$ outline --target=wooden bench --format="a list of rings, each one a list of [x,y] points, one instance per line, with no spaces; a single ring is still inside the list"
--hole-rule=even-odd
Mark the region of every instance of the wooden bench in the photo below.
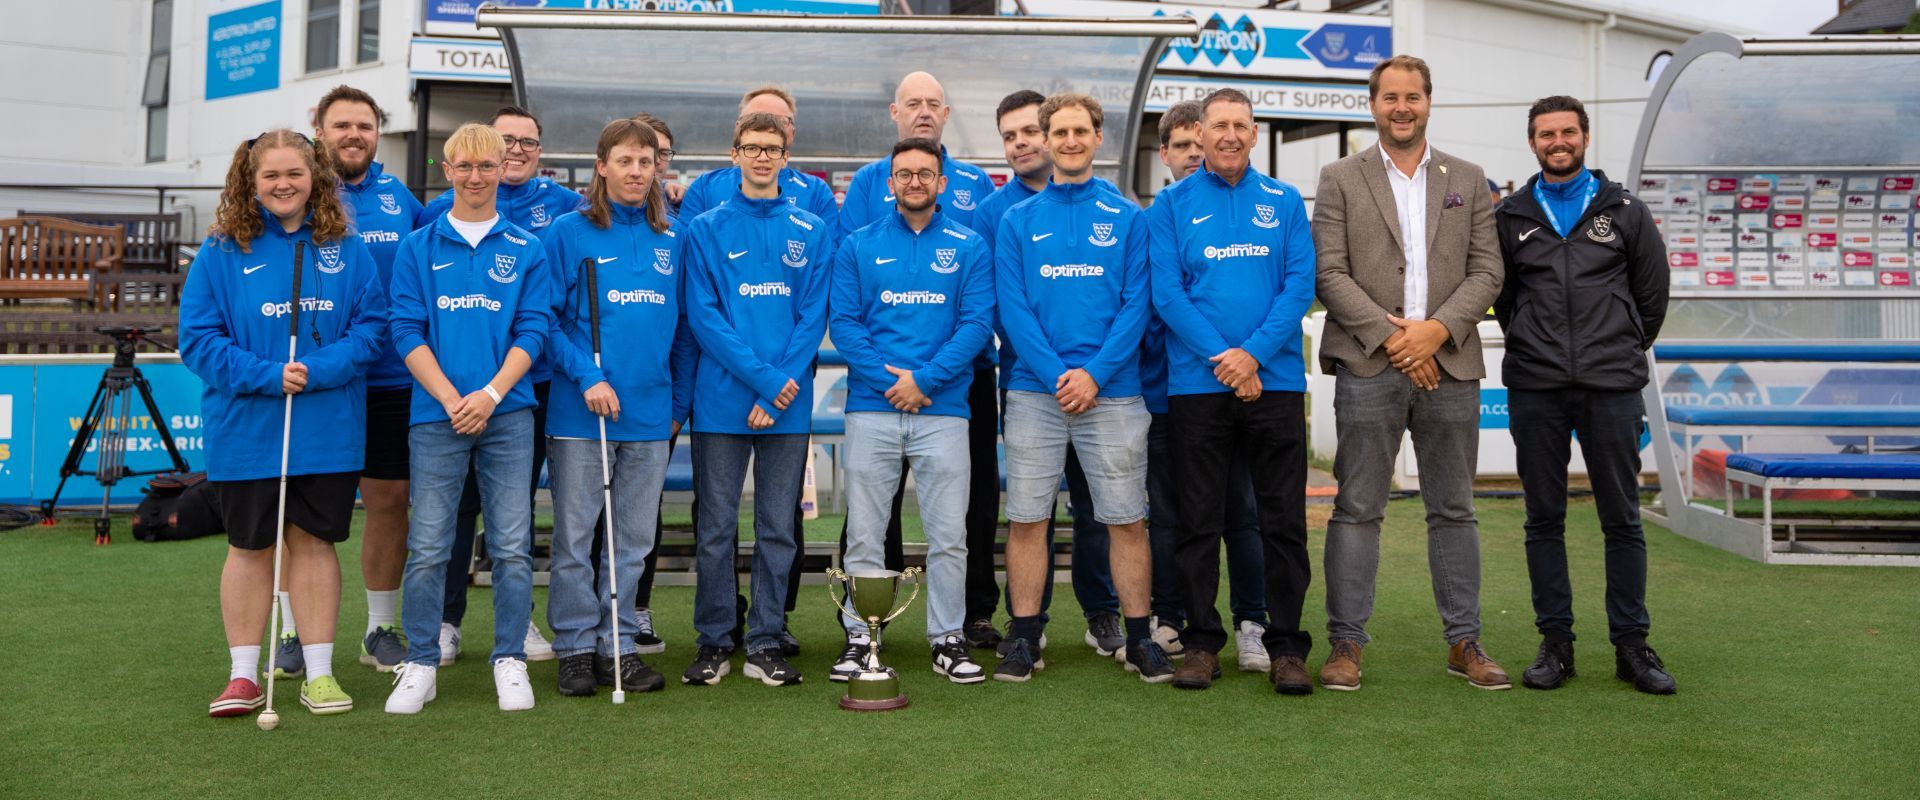
[[[100,303],[99,283],[95,278],[119,271],[127,234],[123,228],[87,225],[57,218],[39,217],[21,217],[0,221],[0,299],[11,301],[34,298],[66,299],[76,302]]]
[[[168,273],[180,271],[177,252],[182,240],[182,215],[178,213],[133,213],[66,211],[23,211],[20,216],[51,217],[93,226],[122,228],[127,234],[120,268],[127,272]]]

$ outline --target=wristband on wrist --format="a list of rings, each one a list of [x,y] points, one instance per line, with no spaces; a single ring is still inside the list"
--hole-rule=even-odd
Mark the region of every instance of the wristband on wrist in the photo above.
[[[491,399],[496,405],[502,402],[502,397],[496,389],[489,384],[483,384],[483,390]]]

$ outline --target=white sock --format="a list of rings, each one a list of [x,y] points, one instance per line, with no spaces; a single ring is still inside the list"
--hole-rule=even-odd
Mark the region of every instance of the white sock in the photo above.
[[[281,612],[282,624],[281,636],[297,635],[294,616],[289,594],[283,591],[278,594]]]
[[[395,627],[397,620],[397,610],[400,597],[400,590],[383,591],[367,590],[368,618],[366,633],[370,634],[379,627]]]
[[[230,647],[230,673],[229,680],[244,678],[257,681],[262,648],[256,645]]]
[[[305,678],[309,680],[332,675],[332,661],[334,645],[330,643],[312,644],[303,643],[302,650],[306,671]]]

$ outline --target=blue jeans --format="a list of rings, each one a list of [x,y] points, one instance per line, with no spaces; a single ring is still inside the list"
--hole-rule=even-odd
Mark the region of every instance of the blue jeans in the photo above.
[[[1149,432],[1148,494],[1149,498],[1148,530],[1153,562],[1152,609],[1161,622],[1179,628],[1185,623],[1186,607],[1175,559],[1179,507],[1177,485],[1173,475],[1169,417],[1164,413],[1153,414]],[[1228,474],[1226,527],[1223,536],[1227,557],[1231,608],[1235,625],[1250,620],[1266,626],[1267,618],[1264,583],[1264,555],[1251,476],[1243,460],[1232,459]]]
[[[439,659],[438,635],[445,599],[446,568],[455,536],[455,519],[469,464],[476,470],[487,527],[486,541],[491,559],[495,617],[494,647],[490,660],[508,658],[525,659],[524,641],[531,610],[532,562],[528,554],[532,522],[529,491],[533,444],[533,413],[528,409],[493,417],[478,436],[457,435],[447,421],[415,425],[409,430],[411,515],[403,590],[402,622],[409,642],[408,663],[436,665]]]
[[[473,558],[473,547],[481,511],[481,504],[476,475],[470,469],[462,492],[456,524],[456,538],[448,561],[442,621],[457,627],[462,624],[467,606],[467,597]],[[536,497],[541,466],[546,460],[545,416],[551,385],[549,381],[532,384],[536,404],[532,411],[533,458],[530,467],[529,500],[530,506]],[[534,555],[534,537],[528,536],[526,549],[530,558]]]
[[[751,574],[751,596],[746,647],[749,654],[778,646],[778,634],[782,631],[790,571],[799,551],[799,533],[795,520],[803,478],[809,437],[805,434],[742,435],[695,432],[692,437],[692,456],[696,494],[700,498],[696,528],[697,570],[695,621],[698,645],[730,648],[737,606],[738,579],[735,564],[737,548],[739,509],[744,481],[751,456],[755,490],[753,511],[755,544]]]
[[[1107,525],[1125,525],[1144,519],[1146,508],[1147,433],[1150,419],[1141,397],[1100,397],[1094,408],[1071,416],[1061,411],[1053,396],[1036,392],[1010,391],[1007,396],[1005,424],[1007,487],[1006,516],[1011,523],[1032,523],[1050,521],[1069,446],[1078,456],[1088,481],[1095,520]]]
[[[915,479],[916,495],[927,543],[927,635],[932,643],[961,632],[964,622],[967,549],[965,524],[970,492],[970,457],[968,449],[968,420],[958,417],[885,412],[857,412],[846,414],[848,501],[848,544],[844,563],[849,572],[884,570],[885,535],[904,460]],[[866,625],[841,617],[850,633],[865,633]]]
[[[669,454],[667,441],[607,442],[607,458],[612,477],[614,554],[619,590],[611,594],[604,565],[594,563],[597,523],[601,520],[604,500],[600,441],[557,438],[549,439],[549,471],[555,518],[550,573],[548,613],[556,655],[563,657],[595,651],[610,657],[616,654],[610,608],[617,606],[621,634],[617,650],[622,655],[636,651],[632,634],[638,628],[633,596],[657,536],[657,515]],[[616,604],[610,599],[614,593],[628,600]]]

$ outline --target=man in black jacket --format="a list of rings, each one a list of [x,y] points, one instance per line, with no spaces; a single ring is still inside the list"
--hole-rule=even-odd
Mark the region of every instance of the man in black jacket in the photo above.
[[[1649,694],[1671,694],[1676,686],[1646,639],[1650,623],[1645,603],[1646,553],[1638,511],[1639,454],[1645,409],[1640,392],[1650,378],[1645,353],[1658,335],[1668,303],[1668,277],[1665,248],[1647,207],[1601,173],[1584,168],[1589,118],[1578,99],[1558,95],[1538,100],[1529,111],[1529,144],[1543,170],[1496,209],[1496,218],[1507,277],[1494,309],[1506,337],[1503,375],[1526,504],[1526,550],[1537,626],[1544,638],[1536,661],[1522,675],[1525,686],[1552,690],[1574,675],[1572,598],[1564,541],[1570,434],[1578,435],[1605,537],[1606,607],[1618,678]]]

